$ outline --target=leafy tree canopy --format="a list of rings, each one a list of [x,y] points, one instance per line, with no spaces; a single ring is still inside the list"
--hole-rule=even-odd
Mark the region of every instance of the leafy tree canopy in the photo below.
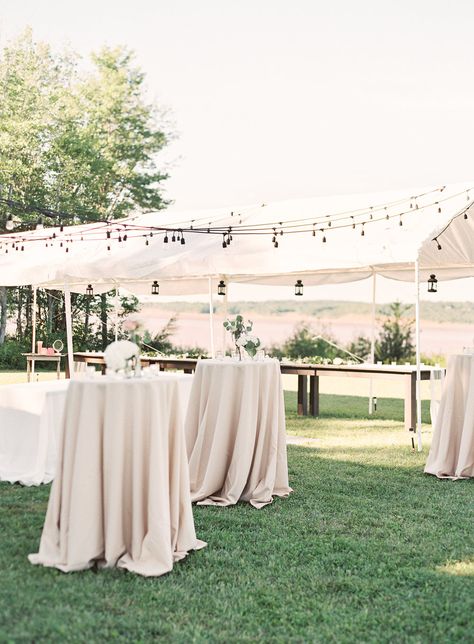
[[[34,42],[32,32],[28,30],[0,53],[0,183],[3,187],[3,198],[11,187],[12,199],[73,213],[79,222],[92,213],[99,217],[122,217],[134,211],[158,209],[165,205],[161,192],[161,184],[167,176],[158,166],[158,154],[166,144],[169,137],[162,125],[162,110],[146,100],[144,74],[135,65],[132,53],[122,47],[104,48],[91,57],[91,66],[85,71],[78,71],[79,58],[70,52],[54,53],[47,44]],[[24,220],[34,219],[39,215],[17,211],[15,215]]]

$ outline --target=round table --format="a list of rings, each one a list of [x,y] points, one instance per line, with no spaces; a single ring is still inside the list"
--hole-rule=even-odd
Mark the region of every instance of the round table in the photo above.
[[[30,562],[58,568],[65,572],[88,568],[96,564],[100,567],[120,567],[147,576],[160,575],[170,571],[174,562],[184,557],[189,550],[201,548],[207,545],[196,538],[189,489],[189,477],[183,423],[192,377],[175,374],[161,374],[152,378],[122,379],[106,376],[71,381],[66,402],[65,416],[56,477],[52,486],[38,554],[30,555]]]
[[[474,355],[454,355],[449,357],[438,414],[436,419],[430,451],[424,471],[442,478],[451,478],[456,479],[474,477]]]
[[[274,496],[287,496],[291,491],[288,482],[284,401],[279,361],[268,359],[261,361],[238,361],[224,359],[220,360],[200,360],[196,368],[185,426],[190,471],[191,499],[201,504],[227,506],[245,500],[258,509],[271,502]]]

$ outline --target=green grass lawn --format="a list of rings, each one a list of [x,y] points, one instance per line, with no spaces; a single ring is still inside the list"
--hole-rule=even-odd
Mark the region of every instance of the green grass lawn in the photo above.
[[[145,642],[160,638],[175,642],[233,641],[304,642],[474,642],[474,481],[442,481],[422,474],[427,452],[412,452],[400,421],[402,408],[396,401],[380,402],[377,416],[367,421],[366,401],[332,396],[322,397],[322,419],[296,418],[291,392],[288,396],[288,433],[315,438],[311,447],[288,447],[290,483],[295,493],[258,511],[243,503],[231,508],[194,507],[197,534],[210,545],[179,563],[169,575],[148,579],[119,570],[88,571],[68,574],[28,564],[27,554],[37,550],[50,487],[30,488],[0,483],[0,642],[97,642],[102,641]],[[431,432],[424,426],[424,440],[428,446]]]

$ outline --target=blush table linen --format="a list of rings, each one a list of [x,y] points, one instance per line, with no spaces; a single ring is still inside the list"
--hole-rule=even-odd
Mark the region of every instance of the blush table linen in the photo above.
[[[56,467],[57,455],[67,391],[69,380],[53,380],[41,382],[5,385],[0,387],[0,480],[32,486],[48,483],[54,478]]]
[[[38,553],[28,556],[32,563],[57,568],[64,572],[86,569],[96,564],[100,567],[118,567],[146,576],[157,576],[171,571],[174,563],[187,555],[190,550],[203,548],[206,544],[196,538],[189,489],[189,476],[183,423],[192,377],[174,374],[159,375],[153,378],[131,379],[118,379],[108,376],[87,380],[72,380],[68,393],[57,474],[52,487]]]
[[[447,370],[439,409],[434,429],[431,447],[424,472],[441,478],[450,478],[457,479],[474,477],[474,355],[453,355],[448,360]]]
[[[291,491],[288,482],[285,418],[282,383],[279,362],[274,360],[237,362],[225,360],[203,360],[198,362],[194,378],[185,426],[190,471],[191,499],[202,505],[229,506],[245,500],[258,509],[272,502],[274,496],[287,497]]]

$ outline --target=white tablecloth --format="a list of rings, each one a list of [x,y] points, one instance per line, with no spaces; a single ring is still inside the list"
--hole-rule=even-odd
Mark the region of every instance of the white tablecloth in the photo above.
[[[474,477],[474,355],[453,355],[448,360],[446,377],[444,382],[442,396],[434,429],[430,451],[425,468],[425,472],[439,477],[462,478]]]
[[[44,382],[6,385],[0,387],[0,480],[20,483],[30,486],[49,482],[54,478],[60,430],[62,422],[67,389],[69,380],[52,380]]]
[[[189,489],[189,476],[183,422],[192,376],[164,374],[154,378],[119,380],[108,377],[72,381],[68,393],[63,434],[59,453],[58,472],[53,483],[38,554],[30,555],[30,562],[58,568],[65,572],[89,568],[96,563],[101,567],[120,567],[147,576],[160,575],[170,571],[174,562],[186,556],[189,550],[201,548],[207,545],[196,538]]]
[[[234,504],[241,500],[249,502],[258,509],[271,502],[273,495],[286,496],[291,492],[288,482],[284,402],[279,362],[271,360],[256,362],[236,362],[228,360],[203,360],[198,362],[193,384],[186,422],[186,439],[190,469],[191,499],[201,504],[226,506]]]

